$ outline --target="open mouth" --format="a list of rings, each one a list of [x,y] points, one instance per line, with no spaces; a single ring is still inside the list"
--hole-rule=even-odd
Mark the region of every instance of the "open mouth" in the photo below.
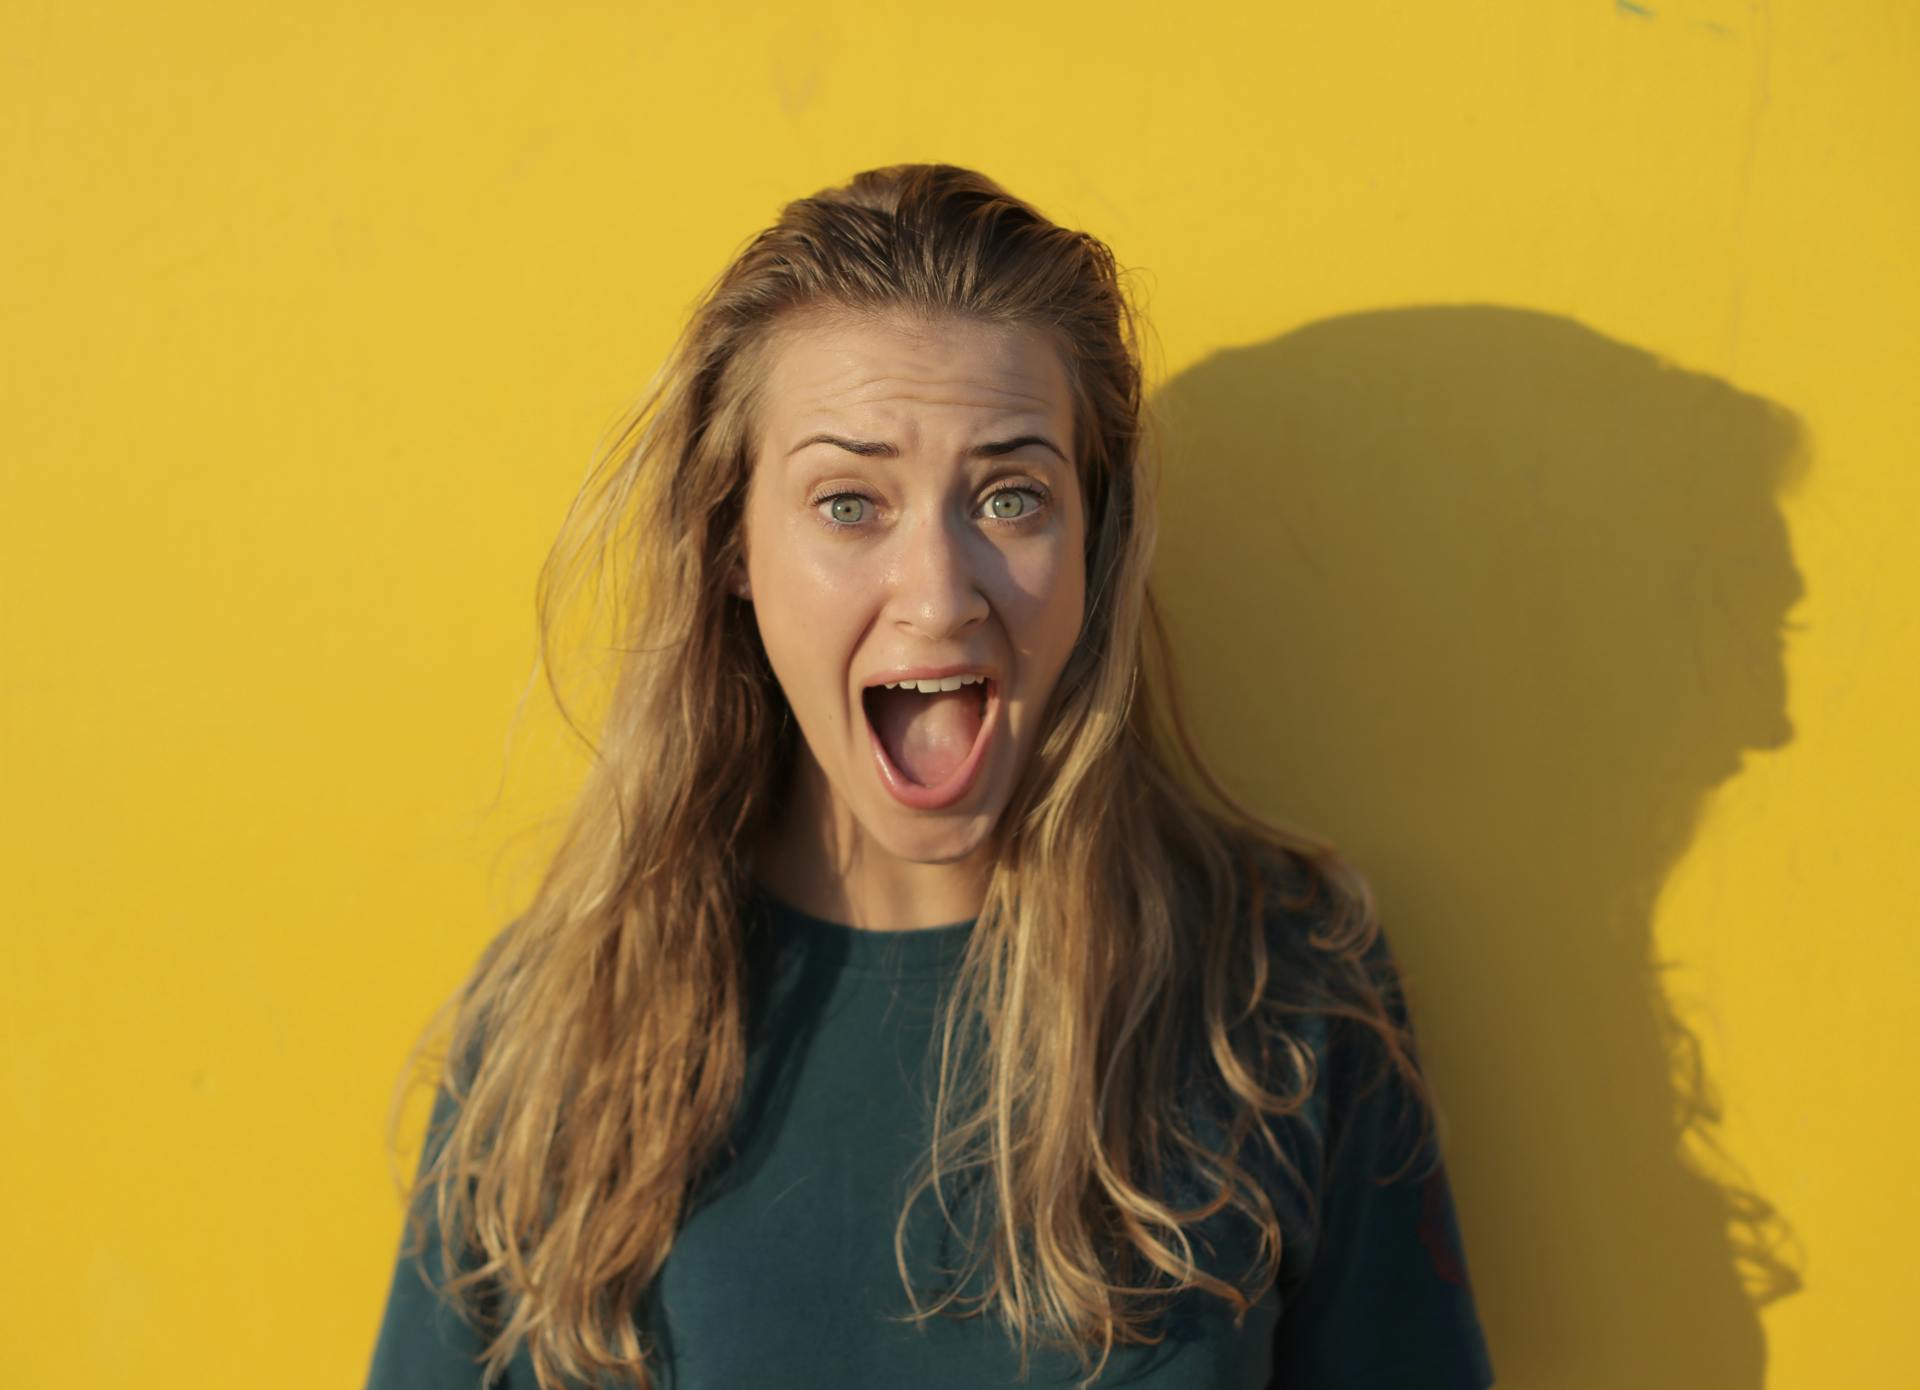
[[[956,689],[939,689],[954,679],[869,686],[861,694],[882,781],[898,799],[920,810],[949,804],[967,792],[977,774],[997,724],[998,686],[990,677],[968,675]]]

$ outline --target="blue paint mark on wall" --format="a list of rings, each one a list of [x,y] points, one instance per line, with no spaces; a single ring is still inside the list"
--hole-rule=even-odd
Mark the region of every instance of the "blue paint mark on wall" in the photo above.
[[[1655,12],[1649,9],[1633,3],[1629,0],[1615,0],[1617,11],[1641,17],[1650,18],[1655,17]]]

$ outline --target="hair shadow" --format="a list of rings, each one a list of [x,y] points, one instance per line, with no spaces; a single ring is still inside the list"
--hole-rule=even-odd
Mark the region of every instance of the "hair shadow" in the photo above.
[[[1804,594],[1778,501],[1807,470],[1806,432],[1791,411],[1559,317],[1497,306],[1372,311],[1319,322],[1261,344],[1219,352],[1170,380],[1155,401],[1165,445],[1155,589],[1169,623],[1198,737],[1253,806],[1339,843],[1374,884],[1407,981],[1440,1109],[1473,1281],[1502,1385],[1578,1390],[1627,1384],[1762,1390],[1766,1357],[1758,1307],[1801,1287],[1791,1230],[1716,1142],[1719,1109],[1693,1037],[1668,1000],[1651,921],[1665,877],[1687,848],[1708,794],[1740,770],[1742,753],[1789,743],[1781,621]]]

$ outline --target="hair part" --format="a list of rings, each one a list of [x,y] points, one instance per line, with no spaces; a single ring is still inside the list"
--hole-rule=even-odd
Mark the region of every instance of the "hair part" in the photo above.
[[[1300,1112],[1316,1081],[1302,1020],[1342,1019],[1379,1039],[1386,1059],[1424,1099],[1366,881],[1327,842],[1252,814],[1208,770],[1184,720],[1165,633],[1150,592],[1157,458],[1142,397],[1139,320],[1105,243],[1054,223],[983,175],[947,164],[876,168],[784,208],[703,294],[661,372],[597,458],[539,575],[540,654],[558,705],[594,757],[529,907],[497,936],[415,1050],[451,1020],[444,1123],[431,1134],[411,1195],[419,1230],[428,1204],[442,1245],[442,1292],[489,1334],[489,1379],[524,1345],[543,1390],[614,1373],[651,1387],[650,1343],[634,1312],[662,1268],[700,1177],[722,1157],[747,1064],[742,909],[752,876],[746,850],[768,823],[799,736],[746,606],[729,596],[767,371],[781,332],[822,314],[934,324],[953,317],[1044,331],[1058,345],[1073,393],[1075,455],[1088,517],[1084,627],[1044,712],[1038,742],[992,835],[993,873],[941,1024],[932,1139],[895,1228],[896,1263],[917,1318],[994,1313],[1028,1360],[1032,1344],[1070,1348],[1094,1377],[1117,1345],[1161,1340],[1154,1324],[1172,1296],[1198,1288],[1244,1313],[1277,1275],[1285,1232],[1246,1147],[1289,1167],[1273,1126]],[[596,736],[583,733],[552,673],[562,614],[582,593],[608,605],[618,663]],[[931,1194],[970,1252],[953,1286],[922,1303],[903,1247],[908,1213]],[[1231,1209],[1259,1232],[1260,1261],[1247,1282],[1223,1279],[1195,1259],[1193,1226]],[[1226,1143],[1211,1144],[1186,1106],[1197,1079],[1221,1101]],[[956,1178],[979,1197],[962,1214],[948,1200]],[[1196,1207],[1173,1203],[1181,1183],[1208,1194]]]

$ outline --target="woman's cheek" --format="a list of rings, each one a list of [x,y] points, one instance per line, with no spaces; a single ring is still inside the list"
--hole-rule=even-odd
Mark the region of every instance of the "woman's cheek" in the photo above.
[[[1069,592],[1071,578],[1062,554],[1056,549],[1049,548],[1017,561],[1011,568],[1020,595],[1022,618],[1028,621],[1042,620],[1053,613],[1073,605],[1076,596]]]

